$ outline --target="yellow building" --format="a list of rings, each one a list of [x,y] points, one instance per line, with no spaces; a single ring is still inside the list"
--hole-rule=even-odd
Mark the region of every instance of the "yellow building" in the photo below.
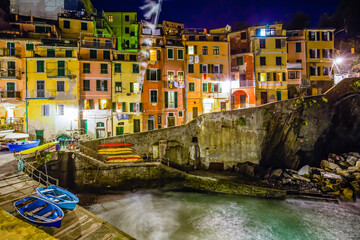
[[[85,34],[86,35],[93,34],[96,29],[96,22],[94,21],[94,17],[84,16],[80,16],[76,13],[63,13],[58,15],[58,25],[61,31],[61,36],[62,38],[73,39],[78,39],[81,35]]]
[[[287,31],[282,29],[282,24],[273,24],[275,25],[259,26],[248,28],[248,34],[250,37],[250,52],[254,53],[256,88],[256,98],[258,104],[262,104],[275,101],[287,99],[288,98],[286,77],[287,67],[286,32]]]
[[[226,36],[226,32],[222,33],[208,33],[205,29],[200,31],[184,29],[183,38],[185,49],[186,88],[187,102],[187,120],[189,121],[200,115],[205,113],[230,109],[230,74],[229,63],[230,49],[229,42]]]
[[[307,79],[309,79],[311,85],[308,94],[314,95],[323,93],[334,85],[332,69],[334,57],[334,29],[304,29],[304,33],[306,41],[306,65]]]
[[[127,133],[142,132],[142,113],[141,92],[140,88],[141,76],[137,66],[139,63],[137,57],[138,57],[137,53],[132,53],[121,51],[116,51],[114,55],[114,59],[112,62],[112,86],[113,122],[113,135],[120,135]]]
[[[27,57],[25,61],[27,72],[27,112],[28,132],[30,136],[47,141],[63,136],[71,137],[74,130],[79,128],[79,113],[78,106],[79,102],[78,71],[79,67],[77,58],[77,42],[68,40],[59,40],[43,39],[40,44],[35,45],[33,50],[28,50],[25,55],[33,57]]]

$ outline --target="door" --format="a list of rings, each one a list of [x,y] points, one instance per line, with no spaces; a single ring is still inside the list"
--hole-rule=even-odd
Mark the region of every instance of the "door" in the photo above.
[[[197,117],[198,115],[198,108],[197,107],[193,107],[193,119]]]
[[[14,98],[15,96],[15,83],[13,82],[7,82],[6,86],[7,88],[7,97],[10,98]]]
[[[226,102],[221,102],[221,111],[226,111]]]
[[[261,104],[266,104],[267,102],[267,92],[261,92]]]
[[[65,61],[58,61],[58,67],[57,72],[58,70],[58,76],[65,76]]]
[[[281,91],[277,91],[277,100],[280,101],[281,99]]]
[[[134,127],[134,133],[139,132],[140,132],[140,120],[138,119],[134,119],[134,123],[133,121]]]
[[[119,127],[116,127],[116,136],[123,135],[124,133],[124,127],[120,126],[122,127],[117,126]]]
[[[175,117],[173,116],[168,116],[167,119],[167,126],[170,127],[176,126],[175,121]]]
[[[36,139],[39,139],[40,140],[40,144],[38,145],[42,145],[43,143],[43,134],[44,130],[35,130],[36,135]]]
[[[37,83],[37,96],[38,98],[42,98],[45,97],[45,81],[43,80],[38,80]]]
[[[14,77],[16,76],[15,71],[15,61],[8,61],[7,64],[8,73],[8,77]]]
[[[154,120],[150,119],[148,121],[148,130],[154,130]]]
[[[87,134],[88,133],[87,124],[87,120],[81,120],[81,134]]]
[[[14,56],[15,54],[15,43],[7,43],[7,47],[9,50],[9,56]]]
[[[316,88],[312,88],[312,95],[318,95],[318,89]]]

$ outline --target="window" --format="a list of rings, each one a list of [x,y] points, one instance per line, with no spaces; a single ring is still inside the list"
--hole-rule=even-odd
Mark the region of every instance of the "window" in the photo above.
[[[301,52],[302,51],[301,48],[301,43],[299,42],[297,43],[296,44],[296,52]]]
[[[83,63],[83,73],[90,73],[90,63]]]
[[[195,36],[189,36],[189,41],[195,41]]]
[[[174,59],[174,50],[170,48],[168,48],[167,51],[167,59]]]
[[[245,94],[241,94],[240,97],[240,104],[246,104],[246,95]]]
[[[266,57],[260,57],[260,64],[261,66],[265,66],[266,64]]]
[[[97,80],[96,83],[96,87],[97,91],[106,91],[108,90],[107,85],[108,85],[107,82],[109,81],[105,80]]]
[[[200,66],[200,73],[208,73],[208,65],[206,64],[202,64],[198,65]]]
[[[330,67],[323,67],[323,76],[329,76],[330,71]]]
[[[64,20],[63,23],[63,27],[67,29],[70,29],[70,21],[66,20]]]
[[[114,69],[115,73],[121,73],[121,63],[115,63],[114,65]]]
[[[94,108],[93,104],[93,100],[91,99],[86,99],[88,100],[84,100],[84,102],[83,109],[87,110],[92,109]]]
[[[207,46],[203,46],[202,49],[202,54],[204,55],[208,55],[208,47]]]
[[[50,105],[48,104],[43,104],[42,107],[42,116],[50,116]]]
[[[180,82],[180,86],[184,80],[184,72],[182,71],[178,71],[177,73],[178,81]]]
[[[132,82],[130,82],[130,93],[133,93],[134,91],[134,83]]]
[[[297,59],[296,62],[297,63],[302,63],[302,60],[301,59]]]
[[[100,99],[99,98],[98,103],[99,110],[104,110],[109,109],[109,101],[105,99]],[[96,127],[104,127],[104,123],[102,123],[102,126],[97,125],[99,126]],[[99,124],[98,122],[97,124]]]
[[[310,49],[310,58],[315,58],[313,59],[320,58],[320,49]]]
[[[110,59],[110,51],[108,51],[104,50],[103,53],[103,58],[106,59]]]
[[[167,74],[167,80],[170,81],[174,81],[175,80],[174,71],[168,71]]]
[[[165,108],[177,108],[178,106],[177,92],[167,92],[166,90],[165,95]]]
[[[195,90],[195,83],[193,82],[189,82],[189,92],[194,92]]]
[[[309,32],[309,40],[312,41],[319,41],[320,39],[320,32],[310,31]]]
[[[246,74],[240,74],[240,81],[245,81],[246,79]]]
[[[53,49],[47,49],[47,57],[55,57],[55,50]]]
[[[208,92],[208,84],[207,83],[203,83],[202,90],[204,92]]]
[[[64,92],[65,90],[65,81],[57,81],[57,92]]]
[[[129,34],[129,28],[127,27],[125,27],[125,34]]]
[[[188,64],[188,73],[194,73],[194,64]]]
[[[146,80],[151,81],[156,81],[161,80],[161,70],[159,69],[147,69],[146,72]]]
[[[213,41],[220,41],[220,40],[219,36],[214,36],[213,39]]]
[[[72,57],[72,50],[65,50],[65,56],[68,57]]]
[[[113,16],[111,15],[108,16],[108,21],[111,22],[113,22]]]
[[[177,59],[179,60],[183,60],[184,58],[184,53],[183,49],[178,49],[177,52]]]
[[[42,60],[38,60],[37,63],[37,72],[40,73],[42,72],[43,74],[44,70],[44,61]]]
[[[154,130],[154,120],[153,119],[148,119],[148,130]],[[148,117],[150,118],[150,116]]]
[[[115,82],[115,92],[117,93],[121,93],[122,91],[122,82]]]
[[[332,41],[332,32],[323,32],[321,33],[322,37],[322,41]]]
[[[247,33],[245,32],[241,32],[241,37],[240,35],[241,40],[245,40],[247,37]]]
[[[221,92],[221,90],[220,83],[216,83],[212,84],[214,86],[212,87],[213,89],[212,88],[213,92]]]
[[[57,115],[64,115],[64,105],[62,104],[57,104]]]
[[[214,46],[213,49],[213,55],[219,55],[220,53],[220,51],[219,46]]]
[[[157,103],[158,99],[158,91],[156,90],[150,90],[150,103]]]
[[[117,102],[115,108],[116,106],[116,112],[126,112],[126,102]]]
[[[90,80],[83,80],[83,91],[90,91]]]
[[[276,57],[276,64],[277,66],[281,66],[282,64],[282,57]]]
[[[33,51],[34,49],[34,44],[28,44],[30,43],[26,44],[26,50],[29,51]]]
[[[266,41],[267,40],[263,39],[258,40],[260,41],[260,48],[266,48]]]
[[[87,22],[81,22],[81,30],[86,31],[87,31]]]
[[[206,39],[207,41],[206,36],[199,36],[199,41],[206,41]]]
[[[281,47],[281,39],[275,39],[275,47],[278,49],[282,48]]]
[[[125,22],[129,22],[129,15],[125,15]]]
[[[97,58],[97,51],[92,49],[90,51],[90,58],[95,59]]]
[[[142,112],[142,103],[137,103],[133,102],[135,103],[130,103],[130,112]]]
[[[118,54],[118,60],[123,60],[121,61],[125,60],[125,55],[123,54]]]
[[[312,66],[310,68],[310,76],[320,76],[320,67]]]
[[[236,58],[237,62],[237,65],[243,65],[243,57],[241,56],[242,57],[238,57]]]
[[[108,72],[108,65],[106,64],[101,64],[101,74],[107,74]]]
[[[194,50],[195,49],[194,45],[190,45],[189,47],[188,45],[188,54],[196,54]]]
[[[219,65],[213,65],[213,71],[212,72],[217,74],[217,73],[221,72],[220,71],[219,67],[220,69]]]
[[[138,64],[134,64],[132,65],[133,73],[139,73],[139,65]]]
[[[178,116],[179,118],[183,118],[183,111],[178,111]]]
[[[137,61],[137,56],[132,54],[130,55],[129,56],[129,60],[132,61]]]
[[[298,75],[299,77],[299,75],[297,71],[289,71],[288,75],[288,79],[294,80],[295,79],[299,79]]]
[[[322,50],[323,54],[323,58],[332,58],[332,49],[324,49]]]

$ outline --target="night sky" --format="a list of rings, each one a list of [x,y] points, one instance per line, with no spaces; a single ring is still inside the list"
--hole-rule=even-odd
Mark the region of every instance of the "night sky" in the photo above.
[[[250,25],[274,23],[275,21],[285,22],[292,18],[295,13],[299,11],[309,14],[311,18],[311,22],[312,26],[316,26],[320,17],[323,13],[333,14],[338,6],[339,0],[296,0],[294,1],[276,0],[186,0],[164,0],[160,20],[166,19],[185,23],[185,28],[198,27],[214,28],[223,27],[228,24],[233,26],[236,21],[248,21]],[[144,0],[92,0],[93,5],[99,10],[110,11],[137,11],[139,18],[143,16],[139,6],[144,5]]]

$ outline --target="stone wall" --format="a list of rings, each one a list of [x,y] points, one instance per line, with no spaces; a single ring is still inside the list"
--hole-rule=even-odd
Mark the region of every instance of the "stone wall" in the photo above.
[[[164,155],[160,154],[161,158],[182,166],[209,168],[210,163],[223,163],[225,168],[232,168],[238,163],[251,162],[264,167],[283,168],[296,168],[306,163],[319,163],[322,157],[326,156],[330,145],[336,147],[336,152],[347,152],[359,147],[360,133],[360,97],[359,90],[353,88],[356,79],[345,79],[326,93],[321,95],[281,101],[252,108],[212,113],[202,115],[185,125],[157,130],[84,142],[83,145],[91,149],[97,150],[99,144],[115,142],[125,142],[134,144],[133,148],[137,154],[142,155],[153,152],[153,146],[159,146],[160,140],[165,148]]]

